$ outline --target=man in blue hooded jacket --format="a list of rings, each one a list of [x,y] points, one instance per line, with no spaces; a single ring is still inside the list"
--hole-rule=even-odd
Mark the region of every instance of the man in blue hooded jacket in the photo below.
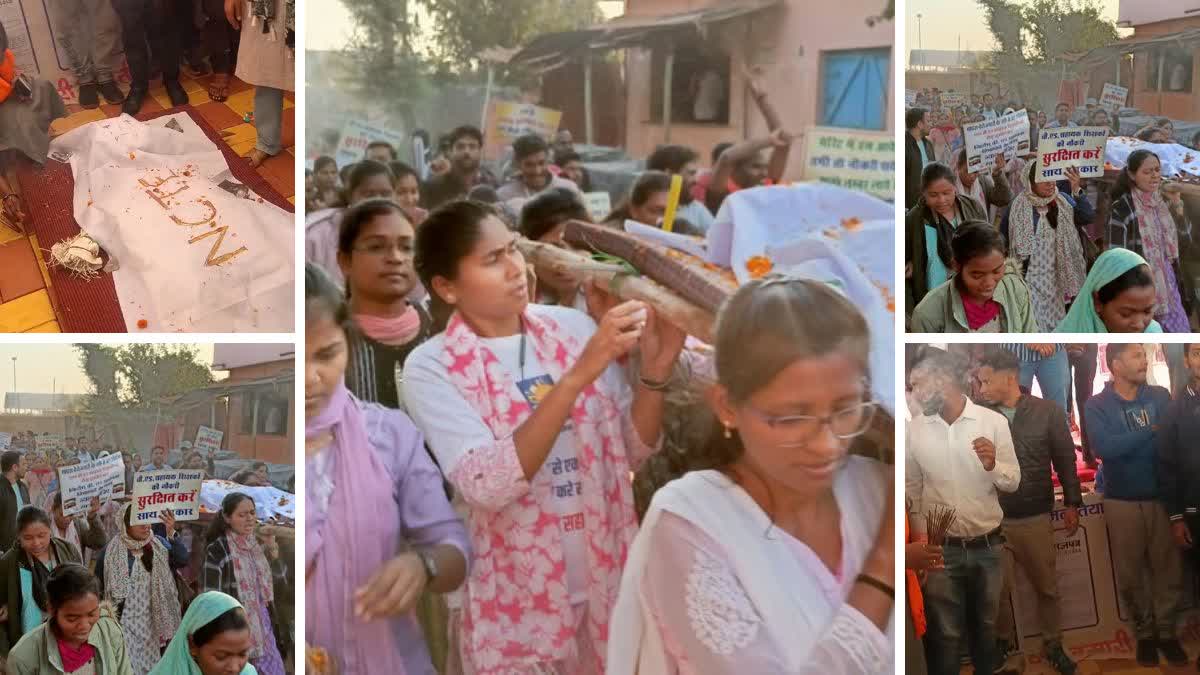
[[[1181,555],[1175,545],[1157,474],[1157,439],[1171,401],[1168,390],[1147,384],[1148,361],[1143,344],[1108,344],[1105,358],[1113,379],[1086,404],[1086,429],[1094,454],[1102,461],[1105,479],[1104,507],[1119,592],[1132,615],[1137,642],[1136,655],[1139,665],[1150,667],[1159,665],[1159,651],[1172,666],[1185,666],[1189,660],[1178,640],[1176,628],[1182,579]],[[1143,585],[1143,573],[1149,572],[1150,590]]]

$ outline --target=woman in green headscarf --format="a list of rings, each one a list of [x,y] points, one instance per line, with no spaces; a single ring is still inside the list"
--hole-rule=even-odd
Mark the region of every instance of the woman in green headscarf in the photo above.
[[[257,670],[248,662],[252,646],[250,627],[241,604],[231,596],[211,590],[196,597],[183,617],[180,627],[167,647],[162,659],[148,675],[257,675]]]
[[[1163,333],[1162,327],[1154,318],[1156,300],[1154,280],[1146,260],[1132,250],[1117,248],[1108,250],[1098,257],[1082,288],[1064,319],[1054,331],[1060,333]]]

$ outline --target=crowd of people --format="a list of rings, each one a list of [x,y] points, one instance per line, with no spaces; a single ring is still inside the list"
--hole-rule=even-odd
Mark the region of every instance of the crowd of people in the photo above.
[[[172,674],[288,673],[285,661],[292,652],[294,570],[290,569],[291,542],[258,533],[255,501],[245,493],[231,491],[208,523],[178,522],[172,510],[163,510],[156,525],[134,524],[132,501],[93,498],[83,514],[65,515],[56,469],[107,456],[114,450],[84,437],[66,437],[62,451],[41,447],[34,432],[17,432],[0,458],[0,552],[0,659],[9,674],[60,673]],[[170,469],[167,449],[155,446],[147,463],[138,452],[125,452],[126,494],[131,494],[134,476],[140,471]],[[214,457],[190,450],[181,446],[184,465],[214,475]],[[270,485],[265,464],[253,462],[241,478],[246,486]]]
[[[1118,590],[1134,630],[1138,665],[1156,667],[1162,658],[1175,668],[1190,663],[1179,641],[1183,569],[1200,563],[1197,550],[1200,467],[1191,451],[1200,420],[1200,344],[1165,345],[1171,372],[1170,388],[1149,383],[1154,345],[1108,344],[1103,358],[1112,378],[1093,396],[1098,359],[1097,345],[952,345],[948,351],[923,346],[912,350],[909,372],[909,404],[912,416],[906,431],[907,673],[958,674],[961,654],[968,653],[976,672],[1022,671],[1010,662],[1018,645],[1011,601],[1018,566],[1030,582],[1043,657],[1057,672],[1070,675],[1078,668],[1063,642],[1063,604],[1072,600],[1060,595],[1055,566],[1057,552],[1052,515],[1057,500],[1051,471],[1061,486],[1062,525],[1068,538],[1079,528],[1083,494],[1072,429],[1080,431],[1084,463],[1096,471],[1094,490],[1101,494]],[[1071,411],[1069,364],[1075,367],[1075,409]],[[948,525],[939,515],[945,509],[955,510]],[[1042,396],[1031,394],[1035,375]]]
[[[363,160],[341,166],[330,156],[317,157],[306,175],[306,260],[318,263],[341,284],[343,273],[337,261],[337,236],[343,211],[369,198],[387,198],[402,206],[402,216],[417,228],[432,209],[455,200],[470,199],[494,205],[512,229],[518,229],[524,207],[540,196],[557,191],[571,192],[582,205],[582,195],[593,191],[589,175],[569,130],[560,129],[551,140],[530,134],[516,139],[502,162],[484,162],[484,135],[477,127],[465,125],[444,134],[415,167],[400,161],[397,148],[382,140],[368,144]],[[661,221],[665,211],[671,176],[682,175],[683,187],[673,231],[703,236],[727,195],[740,189],[782,182],[793,139],[757,78],[749,77],[747,94],[756,102],[769,130],[764,136],[737,143],[720,143],[710,151],[711,167],[702,169],[700,150],[680,145],[662,145],[644,159],[644,170],[635,177],[627,197],[601,221],[620,225],[628,217],[653,225]],[[427,137],[420,129],[413,136]]]
[[[1083,125],[1119,129],[1119,120],[1093,101],[1075,111],[1066,103],[1057,104],[1052,118],[1028,105],[1031,152],[1022,156],[998,155],[994,164],[980,171],[970,171],[963,126],[1023,109],[1014,102],[995,102],[991,94],[973,96],[966,107],[942,108],[934,92],[922,91],[906,113],[905,204],[906,321],[911,332],[1068,332],[1077,333],[1156,332],[1189,333],[1197,324],[1196,269],[1200,256],[1180,186],[1164,179],[1162,159],[1150,148],[1134,150],[1114,181],[1085,180],[1072,167],[1060,181],[1040,181],[1036,151],[1040,130]],[[1163,117],[1137,132],[1137,138],[1154,143],[1176,142],[1173,124]]]
[[[562,247],[566,222],[591,220],[582,199],[589,180],[567,133],[515,141],[511,171],[491,172],[479,159],[484,140],[477,128],[450,131],[425,167],[403,166],[387,143],[373,143],[363,160],[347,167],[321,157],[313,167],[306,238],[306,646],[339,673],[565,674],[707,672],[892,671],[893,468],[850,452],[879,416],[869,388],[867,323],[852,303],[824,284],[774,274],[744,285],[723,305],[713,346],[701,348],[646,303],[627,301],[554,268],[526,264],[521,238]],[[656,148],[626,199],[600,222],[619,228],[627,218],[655,226],[666,216],[673,175],[683,179],[674,231],[703,234],[728,193],[780,180],[791,138],[775,117],[768,136],[717,148],[705,173],[697,150],[677,145]],[[639,506],[631,476],[682,442],[686,466]],[[696,373],[712,373],[712,396],[696,395],[686,416],[677,414],[675,394],[702,390]],[[771,110],[764,93],[751,89],[762,110]],[[817,310],[828,319],[818,326],[807,319]]]

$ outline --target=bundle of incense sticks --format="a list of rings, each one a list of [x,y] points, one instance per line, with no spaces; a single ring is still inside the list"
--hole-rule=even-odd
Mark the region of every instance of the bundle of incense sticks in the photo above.
[[[929,545],[939,546],[943,545],[948,531],[956,519],[956,510],[945,506],[936,505],[926,513],[926,527]]]

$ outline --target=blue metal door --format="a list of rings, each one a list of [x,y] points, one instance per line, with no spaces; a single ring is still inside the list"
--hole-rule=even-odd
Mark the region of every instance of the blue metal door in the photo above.
[[[824,52],[822,56],[822,105],[819,124],[826,126],[878,130],[885,129],[890,61],[890,49],[871,49]]]

